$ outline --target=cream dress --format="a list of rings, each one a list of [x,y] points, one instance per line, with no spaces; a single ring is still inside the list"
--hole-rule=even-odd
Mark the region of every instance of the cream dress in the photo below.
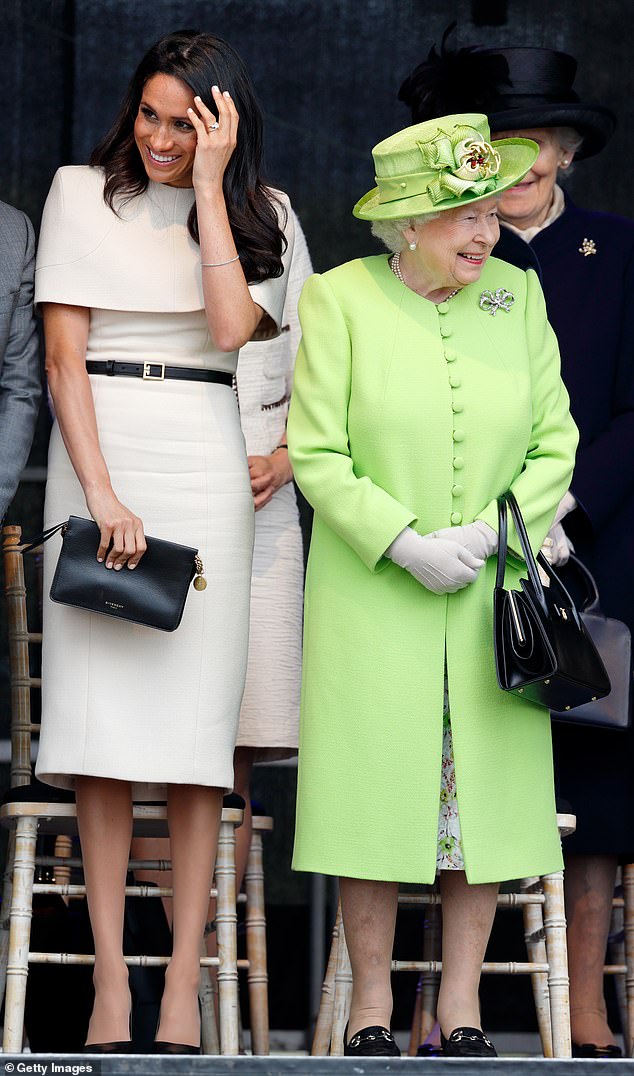
[[[297,752],[298,741],[304,568],[302,539],[294,485],[290,482],[279,489],[268,503],[256,513],[247,676],[240,716],[237,746],[255,747],[257,761],[288,757]],[[245,436],[248,455],[270,455],[284,437],[296,353],[301,335],[297,310],[300,292],[312,269],[308,248],[299,222],[293,213],[295,244],[288,276],[288,285],[281,333],[275,340],[250,343],[240,350],[237,371],[237,386],[242,427]]]
[[[244,445],[235,397],[229,385],[180,381],[155,381],[97,375],[90,376],[101,448],[118,498],[142,518],[147,534],[198,547],[209,586],[203,592],[190,591],[180,627],[171,634],[55,604],[47,596],[60,545],[56,538],[45,545],[42,727],[36,774],[51,784],[71,788],[76,775],[91,775],[132,781],[136,798],[157,798],[169,782],[232,788],[232,760],[246,667],[254,513]],[[89,360],[146,361],[235,372],[238,355],[218,352],[211,341],[203,307],[199,248],[188,235],[186,225],[194,191],[154,183],[115,214],[104,204],[102,171],[84,166],[59,169],[45,207],[36,273],[36,300],[90,307]],[[51,436],[45,514],[47,528],[71,515],[89,516],[84,497],[55,422]],[[251,287],[253,298],[270,316],[279,331],[286,286],[285,276]],[[285,267],[292,256],[292,220],[289,216]]]

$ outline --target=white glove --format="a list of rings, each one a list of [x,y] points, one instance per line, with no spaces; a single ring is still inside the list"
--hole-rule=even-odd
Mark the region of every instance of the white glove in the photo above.
[[[553,527],[561,522],[565,516],[574,510],[577,506],[577,501],[573,494],[568,490],[562,498],[557,509],[554,520]]]
[[[433,538],[448,539],[456,542],[471,552],[479,559],[484,560],[498,550],[498,535],[488,524],[481,520],[475,520],[473,523],[445,528],[433,532],[428,536]]]
[[[562,566],[567,563],[571,552],[574,552],[574,546],[566,534],[561,523],[557,522],[551,528],[542,546],[541,551],[549,562],[555,567]]]
[[[475,580],[484,562],[464,546],[454,541],[429,535],[421,536],[411,528],[407,526],[388,547],[385,554],[395,563],[407,571],[430,591],[437,594],[452,593],[465,587]]]

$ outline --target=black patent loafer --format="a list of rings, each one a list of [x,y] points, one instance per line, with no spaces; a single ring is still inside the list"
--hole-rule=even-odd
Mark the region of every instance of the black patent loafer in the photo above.
[[[358,1057],[379,1056],[390,1056],[401,1057],[401,1052],[391,1032],[383,1026],[374,1025],[362,1029],[358,1032],[347,1043],[347,1026],[344,1035],[344,1056]]]
[[[616,1045],[612,1044],[601,1046],[590,1043],[579,1044],[572,1042],[572,1058],[578,1058],[601,1059],[616,1059],[623,1057],[622,1050]]]
[[[450,1035],[447,1040],[441,1032],[441,1044],[444,1056],[457,1057],[497,1057],[497,1051],[491,1042],[480,1029],[469,1027],[457,1027]]]

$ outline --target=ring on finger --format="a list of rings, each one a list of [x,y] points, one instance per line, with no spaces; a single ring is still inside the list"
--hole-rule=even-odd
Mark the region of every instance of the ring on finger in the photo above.
[[[220,125],[219,126],[219,122],[215,121],[215,122],[208,126],[207,130],[209,133],[218,129]]]

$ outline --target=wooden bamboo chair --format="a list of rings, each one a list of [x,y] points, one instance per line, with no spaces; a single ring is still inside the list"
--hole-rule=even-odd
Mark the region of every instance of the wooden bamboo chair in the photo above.
[[[525,962],[484,962],[482,969],[484,974],[531,975],[536,999],[538,990],[542,1009],[543,1043],[545,1055],[568,1059],[571,1055],[570,1019],[565,915],[563,889],[563,871],[539,878],[523,880],[518,893],[503,893],[498,896],[498,909],[519,908],[523,910],[537,908],[540,915],[539,925],[533,916],[525,927],[529,960]],[[329,1054],[339,1056],[343,1054],[343,1036],[349,1012],[352,984],[352,976],[340,906],[335,924],[312,1050],[313,1055]],[[434,939],[430,933],[424,960],[392,960],[392,972],[413,971],[428,976],[425,1009],[422,996],[418,1013],[418,1046],[424,1018],[428,1026],[435,1004],[434,994],[436,979],[442,971],[442,962],[428,954]],[[399,893],[399,907],[439,908],[441,901],[440,894],[433,890],[427,892]],[[573,831],[575,824],[574,816],[558,815],[558,824],[562,837]]]
[[[26,587],[19,526],[3,527],[3,547],[11,677],[11,739],[12,745],[11,788],[0,810],[0,823],[10,828],[10,836],[3,890],[3,915],[0,940],[0,984],[5,994],[4,1052],[19,1053],[23,1044],[24,1010],[29,966],[34,963],[88,965],[94,963],[94,957],[86,954],[38,952],[29,950],[33,895],[58,893],[63,899],[85,898],[85,885],[70,884],[70,871],[81,867],[81,860],[69,856],[73,837],[77,836],[76,809],[72,796],[32,781],[31,762],[31,737],[40,728],[31,718],[31,692],[41,687],[40,678],[31,675],[31,646],[41,642],[41,634],[28,632]],[[235,827],[242,823],[243,810],[234,804],[240,797],[226,799],[221,818],[214,886],[210,892],[217,905],[218,956],[201,956],[201,967],[217,967],[220,1035],[219,1048],[223,1054],[238,1054],[238,967],[247,963],[237,960],[235,844]],[[134,836],[168,836],[166,805],[134,805]],[[126,895],[158,899],[172,895],[171,889],[144,885],[126,886]],[[169,956],[126,956],[128,966],[166,966]],[[35,849],[38,833],[56,836],[54,856],[38,856]],[[130,861],[130,869],[169,870],[169,861]],[[37,867],[54,868],[54,882],[33,881]]]
[[[273,818],[266,815],[254,814],[252,820],[252,836],[245,874],[244,887],[246,902],[246,930],[247,972],[252,1053],[256,1055],[269,1055],[268,965],[267,961],[265,897],[262,835],[273,830],[274,825]]]
[[[251,1042],[252,1055],[269,1055],[268,970],[266,940],[266,912],[265,908],[262,833],[273,831],[274,821],[272,817],[260,814],[253,814],[251,840],[245,873],[243,891],[238,895],[237,903],[246,905],[245,925],[246,931],[246,960],[237,961],[239,968],[247,971]],[[201,990],[199,995],[203,1017],[203,1025],[209,1038],[209,1048],[204,1052],[213,1053],[212,1045],[217,1041],[216,1020],[216,984],[209,968],[202,968]],[[244,1053],[243,1030],[240,1022],[239,1027],[239,1052]]]

